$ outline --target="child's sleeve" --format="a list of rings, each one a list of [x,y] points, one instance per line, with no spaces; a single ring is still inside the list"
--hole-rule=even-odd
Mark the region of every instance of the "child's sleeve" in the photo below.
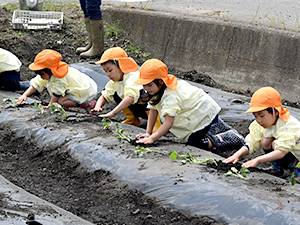
[[[110,80],[106,85],[104,90],[101,93],[104,98],[109,102],[115,101],[114,100],[114,98],[113,97],[116,91],[114,87],[114,82]]]
[[[42,92],[45,87],[47,83],[47,80],[42,79],[40,76],[41,75],[37,75],[36,77],[30,80],[30,84],[39,92]]]
[[[137,103],[140,97],[140,90],[143,89],[142,85],[135,84],[134,81],[139,77],[134,74],[126,74],[124,77],[124,97],[129,96],[134,98],[134,100],[133,104]]]
[[[299,136],[300,130],[299,126],[300,125],[291,123],[285,126],[281,126],[278,130],[278,134],[275,141],[275,149],[282,150],[286,152],[290,152],[291,150],[295,148],[296,143],[299,139]]]
[[[255,152],[256,151],[260,150],[262,147],[261,143],[261,139],[263,135],[263,128],[255,121],[254,121],[250,124],[249,129],[250,133],[246,136],[245,140],[247,145],[249,149],[249,154],[251,154]]]
[[[164,95],[161,100],[161,116],[163,117],[167,115],[170,116],[174,117],[178,115],[180,110],[181,110],[180,105],[180,100],[179,96],[176,95],[174,91],[172,90],[169,95]],[[174,93],[172,93],[173,91]]]
[[[166,96],[163,96],[160,102],[156,105],[152,105],[149,103],[148,102],[147,108],[150,109],[154,109],[159,111],[161,117],[165,117],[166,115],[174,117],[178,115],[180,110],[179,102],[180,100],[178,97],[171,95]]]

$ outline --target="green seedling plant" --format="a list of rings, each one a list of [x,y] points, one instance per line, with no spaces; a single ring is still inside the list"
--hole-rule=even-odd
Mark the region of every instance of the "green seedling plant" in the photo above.
[[[61,105],[53,103],[53,105],[52,103],[49,107],[49,111],[50,109],[51,114],[59,114],[61,116],[61,120],[62,122],[66,120],[67,120],[67,114]]]
[[[126,141],[130,142],[131,140],[128,136],[124,135],[125,129],[121,128],[117,122],[116,125],[118,128],[115,132],[118,134],[117,138],[120,139],[126,140]]]
[[[153,152],[161,154],[165,154],[165,153],[160,151],[147,148],[141,147],[138,145],[135,147],[136,152],[137,150],[137,155],[139,156],[143,156],[146,152],[147,153]]]
[[[246,180],[248,180],[247,175],[247,173],[251,173],[250,172],[246,167],[242,166],[240,170],[236,169],[238,168],[232,167],[231,168],[225,175],[226,176],[230,176],[232,175],[240,178]]]
[[[148,9],[154,8],[153,7],[153,2],[155,1],[151,0],[148,0],[144,3],[140,2],[140,5],[141,9],[145,9],[143,10]]]
[[[107,26],[106,27],[107,31],[108,30],[106,33],[107,36],[114,37],[118,38],[119,36],[119,28],[120,22],[118,19],[117,21]]]
[[[12,103],[12,106],[15,107],[18,105],[17,102],[17,98],[16,97],[12,99],[6,98],[3,99],[3,102],[6,104]]]
[[[36,100],[34,103],[34,107],[35,109],[39,109],[43,115],[44,112],[44,109],[42,104],[41,103],[37,104]]]
[[[295,185],[296,181],[297,182],[295,178],[294,173],[292,173],[291,180],[291,184],[294,185]],[[298,168],[300,168],[300,162],[295,166]]]
[[[105,129],[113,125],[113,121],[112,123],[111,119],[107,118],[103,118],[102,121],[101,121],[104,127],[104,129]]]
[[[213,158],[209,158],[199,159],[197,158],[192,156],[190,153],[188,153],[185,155],[180,155],[176,152],[173,150],[171,150],[170,153],[171,153],[169,157],[170,159],[174,159],[181,158],[183,159],[181,162],[182,165],[185,165],[187,163],[200,164],[205,163],[209,161],[212,161],[217,167],[217,163]]]

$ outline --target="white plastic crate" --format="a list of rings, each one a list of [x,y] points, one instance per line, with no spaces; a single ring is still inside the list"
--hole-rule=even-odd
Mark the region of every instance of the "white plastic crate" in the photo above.
[[[62,29],[63,21],[63,12],[57,12],[39,11],[19,10],[15,10],[13,14],[12,23],[13,29],[43,29],[60,30]]]

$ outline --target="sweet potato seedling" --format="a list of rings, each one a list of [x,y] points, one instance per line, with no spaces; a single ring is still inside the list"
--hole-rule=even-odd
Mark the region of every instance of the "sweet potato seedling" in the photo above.
[[[251,172],[245,167],[243,165],[240,170],[236,169],[238,168],[232,167],[231,168],[225,175],[225,176],[229,176],[232,175],[240,178],[246,180],[248,180],[247,176],[248,175],[246,174]]]
[[[16,97],[12,99],[6,98],[4,98],[3,101],[5,104],[12,103],[12,106],[15,107],[17,106],[17,98]]]
[[[101,121],[104,127],[104,129],[105,129],[113,125],[113,121],[112,123],[111,119],[107,118],[103,118],[102,121]]]
[[[67,114],[61,105],[57,104],[58,103],[54,103],[49,106],[49,111],[50,109],[51,114],[57,114],[57,113],[61,116],[61,120],[62,122],[67,119]]]
[[[143,156],[146,152],[147,153],[153,152],[161,154],[165,154],[166,153],[156,150],[154,150],[147,148],[140,147],[138,144],[135,148],[136,152],[137,150],[137,155],[139,156]]]
[[[183,158],[183,160],[181,162],[182,166],[183,165],[187,163],[200,164],[210,161],[212,161],[217,167],[217,163],[213,158],[209,158],[199,159],[195,157],[194,157],[189,153],[188,153],[185,155],[180,155],[176,152],[173,150],[171,150],[170,153],[171,153],[169,157],[171,159]]]
[[[116,125],[118,128],[115,132],[118,134],[117,138],[119,139],[123,139],[129,142],[131,142],[131,140],[128,136],[124,135],[124,133],[125,129],[121,128],[117,122]]]
[[[297,182],[294,176],[294,172],[291,177],[291,184],[293,185]],[[300,162],[295,166],[298,168],[300,168]]]
[[[34,107],[35,109],[39,109],[43,115],[44,112],[44,109],[42,104],[41,103],[37,104],[36,100],[34,103]]]

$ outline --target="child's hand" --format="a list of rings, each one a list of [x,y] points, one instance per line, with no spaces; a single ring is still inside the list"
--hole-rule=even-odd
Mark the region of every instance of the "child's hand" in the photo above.
[[[140,138],[143,137],[142,139],[137,140],[136,143],[148,144],[152,144],[154,141],[150,134],[146,133],[147,134],[142,134],[140,137],[138,134],[137,137],[139,136]]]
[[[136,135],[136,138],[141,138],[150,137],[150,134],[148,133],[143,133],[145,134],[140,134]]]
[[[247,168],[252,167],[256,167],[258,164],[258,160],[255,158],[242,164],[242,166],[246,167]]]
[[[222,161],[225,163],[231,163],[236,164],[238,161],[239,159],[240,158],[234,155],[233,155],[229,157]]]
[[[18,98],[17,99],[17,104],[21,104],[22,102],[27,100],[27,96],[23,95]]]
[[[96,105],[95,108],[94,108],[90,111],[95,111],[102,112],[103,111],[102,107]]]
[[[116,115],[112,112],[110,112],[105,114],[99,115],[99,117],[103,117],[107,118],[108,117],[112,117]]]

